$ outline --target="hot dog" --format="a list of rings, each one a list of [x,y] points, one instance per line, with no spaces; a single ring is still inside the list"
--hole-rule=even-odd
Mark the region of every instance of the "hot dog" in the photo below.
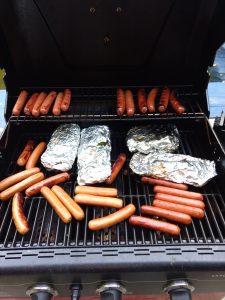
[[[75,189],[75,194],[87,194],[99,196],[116,197],[117,197],[118,193],[117,189],[115,188],[105,188],[101,187],[83,186],[76,186]]]
[[[28,96],[28,92],[24,90],[22,90],[19,95],[15,104],[12,111],[12,114],[16,116],[19,116],[21,111],[22,111],[24,105]]]
[[[4,179],[0,182],[0,191],[4,190],[13,185],[31,176],[40,172],[40,169],[36,167],[37,168],[32,168],[28,170],[25,170],[10,176]]]
[[[88,227],[91,230],[99,230],[107,228],[117,224],[125,220],[131,216],[132,215],[133,215],[136,209],[134,205],[132,204],[130,204],[122,208],[116,212],[101,218],[94,219],[90,221],[89,220]]]
[[[35,142],[33,141],[35,140],[28,140],[28,141],[19,157],[17,160],[17,165],[22,166],[24,166],[27,162],[33,150]]]
[[[71,94],[72,94],[70,89],[65,89],[64,92],[64,94],[61,106],[61,110],[65,112],[68,111],[70,105],[71,99]]]
[[[28,160],[26,164],[26,168],[27,170],[33,168],[37,163],[37,162],[41,155],[44,151],[46,147],[46,143],[44,142],[40,142],[42,143],[39,143],[33,151]]]
[[[107,207],[121,208],[123,206],[123,202],[121,199],[109,197],[105,197],[92,195],[84,194],[77,194],[76,196],[75,194],[74,200],[79,204],[87,205],[91,205]]]
[[[126,160],[126,154],[124,153],[120,153],[118,157],[114,163],[112,167],[111,174],[109,178],[105,181],[107,185],[108,184],[112,184],[118,175],[122,168]]]
[[[41,106],[45,99],[47,95],[45,92],[41,92],[38,96],[34,104],[32,111],[32,115],[36,117],[39,117],[40,115],[40,110]]]
[[[171,235],[179,235],[180,233],[180,228],[176,225],[162,221],[157,220],[139,216],[131,216],[129,220],[130,224],[134,225],[135,226],[143,227],[149,229],[156,230],[162,232],[167,233]]]
[[[155,111],[155,102],[158,92],[159,89],[157,88],[153,88],[149,93],[147,99],[147,107],[150,113],[154,113]]]
[[[145,113],[146,113],[148,109],[147,107],[146,94],[144,89],[139,89],[137,94],[138,98],[138,104],[140,112]]]
[[[10,199],[15,193],[20,192],[21,192],[29,187],[34,184],[44,179],[44,174],[40,172],[38,173],[33,175],[12,186],[0,193],[0,199],[3,201]]]
[[[173,109],[177,114],[181,114],[185,112],[185,107],[181,105],[180,101],[177,99],[174,91],[172,91],[170,95],[170,103]]]
[[[25,192],[28,197],[30,197],[40,192],[40,191],[43,186],[52,187],[53,185],[61,183],[66,181],[69,180],[70,176],[67,172],[63,172],[65,173],[58,174],[54,176],[52,176],[41,181],[29,187]]]
[[[160,217],[176,222],[184,224],[189,224],[193,221],[192,220],[190,216],[186,214],[165,209],[152,206],[151,206],[143,205],[145,206],[141,206],[141,212],[144,214],[156,216]]]
[[[72,217],[70,213],[67,209],[61,202],[58,198],[49,188],[45,186],[46,187],[42,187],[41,192],[40,190],[41,193],[51,206],[54,210],[56,213],[64,223],[67,223],[71,221]]]
[[[124,114],[126,105],[125,96],[125,94],[123,90],[121,89],[117,89],[117,115],[122,116]]]
[[[155,195],[155,199],[156,199],[169,202],[185,205],[189,206],[196,207],[203,209],[205,208],[205,205],[203,201],[180,197],[172,195],[162,194],[163,193],[158,193]]]
[[[168,106],[170,95],[170,89],[168,87],[164,87],[166,88],[163,88],[160,98],[158,109],[158,111],[162,113],[165,112]]]
[[[59,93],[58,93],[53,107],[53,111],[52,109],[53,114],[57,116],[61,114],[61,105],[63,100],[63,96],[64,96],[62,92],[61,92]]]
[[[35,103],[39,94],[38,93],[34,93],[30,98],[26,104],[24,108],[24,114],[29,115],[33,114],[32,113],[32,110]]]
[[[203,195],[199,193],[187,191],[185,191],[173,188],[161,186],[155,186],[154,189],[154,193],[161,193],[166,194],[173,195],[181,197],[184,197],[197,200],[203,200]]]
[[[29,226],[26,218],[24,214],[23,207],[23,197],[22,193],[18,192],[13,196],[12,207],[12,216],[17,230],[21,235],[25,235],[29,230]]]
[[[126,108],[127,116],[133,116],[135,112],[135,107],[134,102],[133,95],[131,90],[126,90],[125,93]]]
[[[57,94],[55,91],[51,91],[47,96],[43,102],[40,108],[40,113],[43,115],[47,115],[53,102],[54,102],[54,100]]]
[[[176,212],[181,212],[189,215],[192,217],[199,218],[203,218],[204,216],[204,212],[202,209],[185,205],[182,205],[178,204],[155,199],[153,202],[153,206],[159,207],[161,208],[170,210]]]
[[[178,189],[181,190],[188,190],[188,186],[185,184],[177,183],[173,182],[160,179],[156,179],[151,177],[142,177],[141,180],[143,183],[147,183],[149,184],[156,185],[165,186]]]
[[[84,217],[84,212],[80,206],[60,187],[55,185],[56,186],[53,186],[51,190],[53,191],[53,192],[58,198],[62,203],[68,210],[75,219],[79,221],[83,219]]]

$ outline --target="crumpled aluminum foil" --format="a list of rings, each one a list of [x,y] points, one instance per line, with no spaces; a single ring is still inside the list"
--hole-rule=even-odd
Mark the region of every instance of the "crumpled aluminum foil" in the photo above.
[[[110,155],[111,149],[110,132],[108,127],[103,125],[97,125],[86,128],[81,131],[81,138],[80,145],[78,151],[78,163],[77,161],[78,168],[78,176],[77,180],[79,185],[92,184],[92,183],[103,182],[111,175],[111,170]]]
[[[130,163],[130,167],[134,173],[141,175],[145,175],[155,177],[155,178],[167,180],[179,183],[184,183],[192,185],[199,187],[203,186],[208,181],[212,178],[217,175],[214,161],[207,160],[193,157],[188,155],[177,154],[163,153],[158,153],[145,155],[140,153],[135,153],[132,157]]]
[[[71,169],[76,158],[79,144],[80,142],[80,127],[76,124],[63,124],[58,127],[53,133],[49,142],[46,150],[41,157],[41,162],[44,167],[48,169],[51,169],[63,171],[67,171]]]
[[[130,152],[137,152],[137,151],[142,153],[147,154],[151,152],[173,152],[177,150],[179,146],[179,134],[177,129],[175,125],[170,124],[166,125],[156,125],[138,126],[131,128],[127,134],[127,145]]]

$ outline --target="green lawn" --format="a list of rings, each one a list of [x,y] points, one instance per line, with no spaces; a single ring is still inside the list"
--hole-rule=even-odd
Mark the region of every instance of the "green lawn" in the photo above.
[[[5,89],[5,87],[3,79],[4,74],[4,70],[0,69],[0,89]]]

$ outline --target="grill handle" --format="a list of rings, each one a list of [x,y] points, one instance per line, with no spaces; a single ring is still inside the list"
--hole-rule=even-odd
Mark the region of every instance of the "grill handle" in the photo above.
[[[52,286],[45,284],[38,284],[32,287],[27,290],[26,294],[31,297],[32,300],[52,300],[50,299],[54,296],[57,296],[58,294],[57,290],[55,290]]]
[[[126,293],[126,289],[120,284],[116,282],[109,282],[100,286],[96,291],[99,295],[100,293],[101,300],[121,300],[122,298],[122,294],[124,294]]]
[[[191,292],[193,292],[195,288],[186,281],[180,280],[178,281],[174,281],[165,287],[164,286],[164,291],[168,293],[170,296],[170,300],[190,300],[192,299]]]

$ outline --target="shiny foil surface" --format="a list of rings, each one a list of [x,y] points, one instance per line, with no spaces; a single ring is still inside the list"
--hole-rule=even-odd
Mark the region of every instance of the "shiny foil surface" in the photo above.
[[[63,124],[58,127],[53,133],[49,142],[46,150],[41,157],[41,162],[43,166],[47,169],[51,169],[63,171],[67,171],[71,169],[73,165],[77,155],[78,148],[80,141],[80,127],[76,124]]]
[[[86,128],[81,131],[81,138],[80,145],[78,151],[78,176],[77,180],[79,185],[91,184],[93,183],[104,182],[111,174],[111,168],[110,155],[111,149],[110,132],[108,127],[103,125],[97,125]]]
[[[206,183],[212,178],[217,175],[215,168],[215,163],[212,161],[197,158],[187,155],[178,154],[162,153],[157,153],[145,155],[140,153],[135,153],[132,157],[130,163],[130,167],[134,173],[141,175],[151,176],[159,179],[163,179],[179,183],[184,183],[199,187],[203,186]]]

